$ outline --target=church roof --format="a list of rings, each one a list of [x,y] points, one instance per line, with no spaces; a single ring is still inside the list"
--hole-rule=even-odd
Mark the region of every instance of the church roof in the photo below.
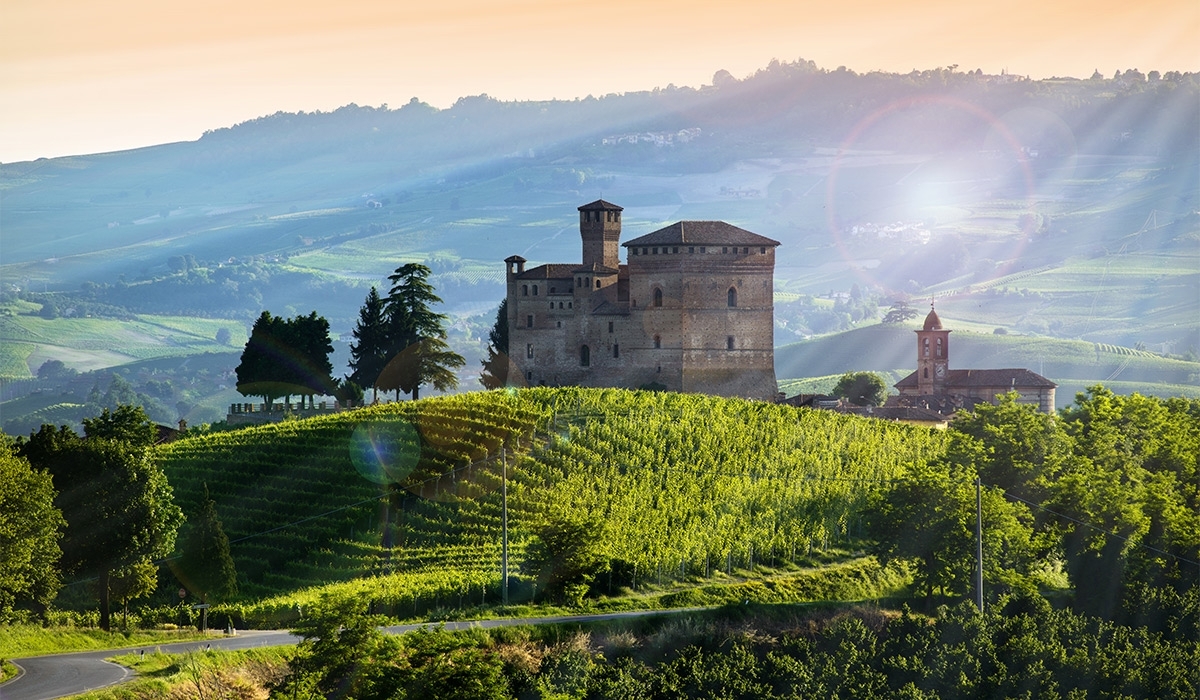
[[[536,279],[573,279],[573,269],[577,266],[570,264],[547,264],[531,268],[515,276],[515,279],[525,280]]]
[[[721,221],[681,221],[621,244],[626,247],[647,245],[696,244],[762,246],[779,246],[780,242],[751,232]]]
[[[592,264],[584,266],[577,267],[573,269],[573,273],[588,273],[605,275],[616,274],[618,273],[618,269],[606,266],[600,263],[594,262]]]
[[[616,211],[623,211],[623,207],[617,205],[606,201],[602,199],[600,199],[590,203],[578,207],[578,211],[593,210]]]
[[[931,310],[925,319],[923,329],[924,331],[939,330],[943,329],[940,319],[935,310],[931,309]]]
[[[996,387],[1027,388],[1055,388],[1056,384],[1044,377],[1027,369],[1021,368],[1011,368],[1007,369],[966,369],[948,370],[943,385],[949,394],[957,389]],[[918,386],[917,372],[914,371],[894,385],[898,389]]]

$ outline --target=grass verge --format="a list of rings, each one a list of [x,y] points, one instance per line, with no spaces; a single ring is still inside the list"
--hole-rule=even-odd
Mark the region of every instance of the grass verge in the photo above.
[[[187,698],[209,698],[246,699],[263,697],[263,691],[286,672],[287,662],[294,650],[288,646],[235,651],[202,651],[174,654],[157,652],[145,655],[129,654],[115,656],[109,659],[137,672],[137,678],[120,685],[75,696],[74,700],[183,700]]]
[[[124,632],[108,632],[93,628],[57,627],[45,628],[35,625],[1,625],[0,630],[0,660],[49,654],[163,644],[201,639],[219,634],[215,632],[203,634],[195,630],[131,630]]]

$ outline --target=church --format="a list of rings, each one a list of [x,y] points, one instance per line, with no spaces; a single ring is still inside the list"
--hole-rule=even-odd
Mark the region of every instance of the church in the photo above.
[[[945,329],[935,310],[931,309],[924,321],[922,329],[917,331],[917,369],[894,385],[900,394],[890,398],[886,405],[920,407],[948,415],[961,408],[969,409],[977,403],[996,403],[996,396],[1015,390],[1019,395],[1018,402],[1036,405],[1041,412],[1053,413],[1055,409],[1055,390],[1057,385],[1038,374],[1026,369],[950,369],[950,356],[949,329]]]
[[[510,359],[526,385],[648,388],[770,400],[776,395],[773,344],[773,308],[775,249],[781,243],[721,221],[681,221],[620,244],[622,207],[601,200],[578,207],[583,259],[578,263],[551,263],[526,269],[526,259],[515,255],[505,259]],[[618,260],[621,246],[626,249],[626,264]]]

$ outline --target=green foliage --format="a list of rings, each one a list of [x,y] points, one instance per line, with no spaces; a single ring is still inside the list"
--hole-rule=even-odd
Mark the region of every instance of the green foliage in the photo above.
[[[230,554],[229,542],[215,509],[215,503],[209,496],[206,484],[199,510],[190,519],[181,542],[179,559],[172,567],[174,573],[189,591],[199,596],[203,602],[226,600],[237,593],[236,569]]]
[[[27,601],[43,607],[54,599],[60,585],[58,562],[61,553],[59,542],[65,522],[60,511],[54,505],[55,493],[50,475],[44,471],[31,469],[27,460],[14,454],[7,442],[0,442],[0,623],[7,620],[16,605]]]
[[[493,326],[489,331],[487,355],[482,361],[483,370],[480,377],[481,384],[487,389],[496,389],[509,385],[509,378],[514,369],[509,353],[508,303],[506,298],[501,300]]]
[[[158,565],[150,561],[140,561],[120,568],[113,572],[109,579],[109,594],[122,604],[123,613],[122,628],[128,628],[129,601],[147,596],[154,592],[157,585]]]
[[[588,520],[558,518],[541,527],[525,550],[525,559],[521,567],[536,578],[540,590],[549,598],[578,604],[596,577],[609,566],[603,551],[604,523],[598,519]]]
[[[126,405],[118,405],[115,410],[104,408],[99,416],[83,419],[84,435],[89,439],[101,439],[122,442],[136,448],[148,448],[157,441],[157,429],[140,406]]]
[[[916,318],[921,314],[918,310],[910,306],[904,301],[895,301],[883,318],[882,323],[890,325],[904,323],[902,322]]]
[[[445,316],[431,311],[431,305],[442,303],[428,280],[431,270],[420,263],[408,263],[397,268],[388,278],[393,284],[385,301],[385,310],[387,318],[388,362],[376,382],[380,388],[411,394],[414,400],[418,399],[420,386],[430,384],[443,393],[457,387],[457,378],[452,370],[465,366],[465,360],[446,344]]]
[[[109,577],[114,572],[146,560],[164,557],[173,550],[176,532],[183,516],[173,500],[172,490],[163,474],[149,458],[145,447],[100,437],[79,438],[71,429],[45,426],[19,445],[20,452],[34,465],[49,472],[57,490],[55,506],[60,509],[68,525],[63,543],[62,570],[81,576],[98,575],[101,600],[101,627],[109,629]]]
[[[350,346],[351,360],[349,364],[352,372],[349,378],[359,386],[372,388],[373,398],[377,396],[378,388],[376,382],[389,358],[389,350],[384,300],[379,296],[377,288],[373,286],[359,312],[359,318],[352,333],[355,340]]]
[[[331,374],[332,370],[329,357],[333,350],[329,337],[329,322],[315,313],[290,319],[272,316],[269,311],[264,311],[255,322],[236,371],[238,391],[245,396],[262,396],[267,404],[278,398],[298,394],[303,396],[330,395],[336,390]]]
[[[882,377],[872,372],[848,372],[840,377],[833,390],[834,396],[848,399],[853,404],[859,406],[881,406],[887,399],[887,388]]]

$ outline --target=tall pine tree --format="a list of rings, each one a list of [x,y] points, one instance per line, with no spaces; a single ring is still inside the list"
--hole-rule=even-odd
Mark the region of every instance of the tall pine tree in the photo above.
[[[220,601],[235,595],[237,591],[236,571],[230,553],[229,542],[215,509],[215,505],[205,483],[203,501],[183,539],[180,558],[174,567],[176,575],[188,590],[200,597],[203,603],[208,603],[209,599]]]
[[[398,268],[388,279],[393,284],[385,301],[389,361],[377,380],[378,387],[385,390],[396,390],[398,400],[400,392],[410,393],[414,400],[418,399],[420,387],[424,384],[431,384],[440,391],[448,391],[458,386],[454,369],[465,366],[465,360],[447,346],[444,326],[445,316],[432,311],[430,307],[441,302],[427,278],[432,272],[427,266],[417,263],[409,263]]]
[[[508,386],[512,365],[509,355],[508,298],[502,300],[498,309],[495,323],[489,334],[488,356],[482,361],[483,369],[479,380],[488,390]]]
[[[384,299],[380,297],[377,289],[373,285],[359,313],[359,318],[353,333],[355,341],[350,347],[351,359],[349,365],[352,371],[349,379],[361,387],[372,387],[372,400],[377,400],[378,389],[377,380],[389,360],[388,326]]]

